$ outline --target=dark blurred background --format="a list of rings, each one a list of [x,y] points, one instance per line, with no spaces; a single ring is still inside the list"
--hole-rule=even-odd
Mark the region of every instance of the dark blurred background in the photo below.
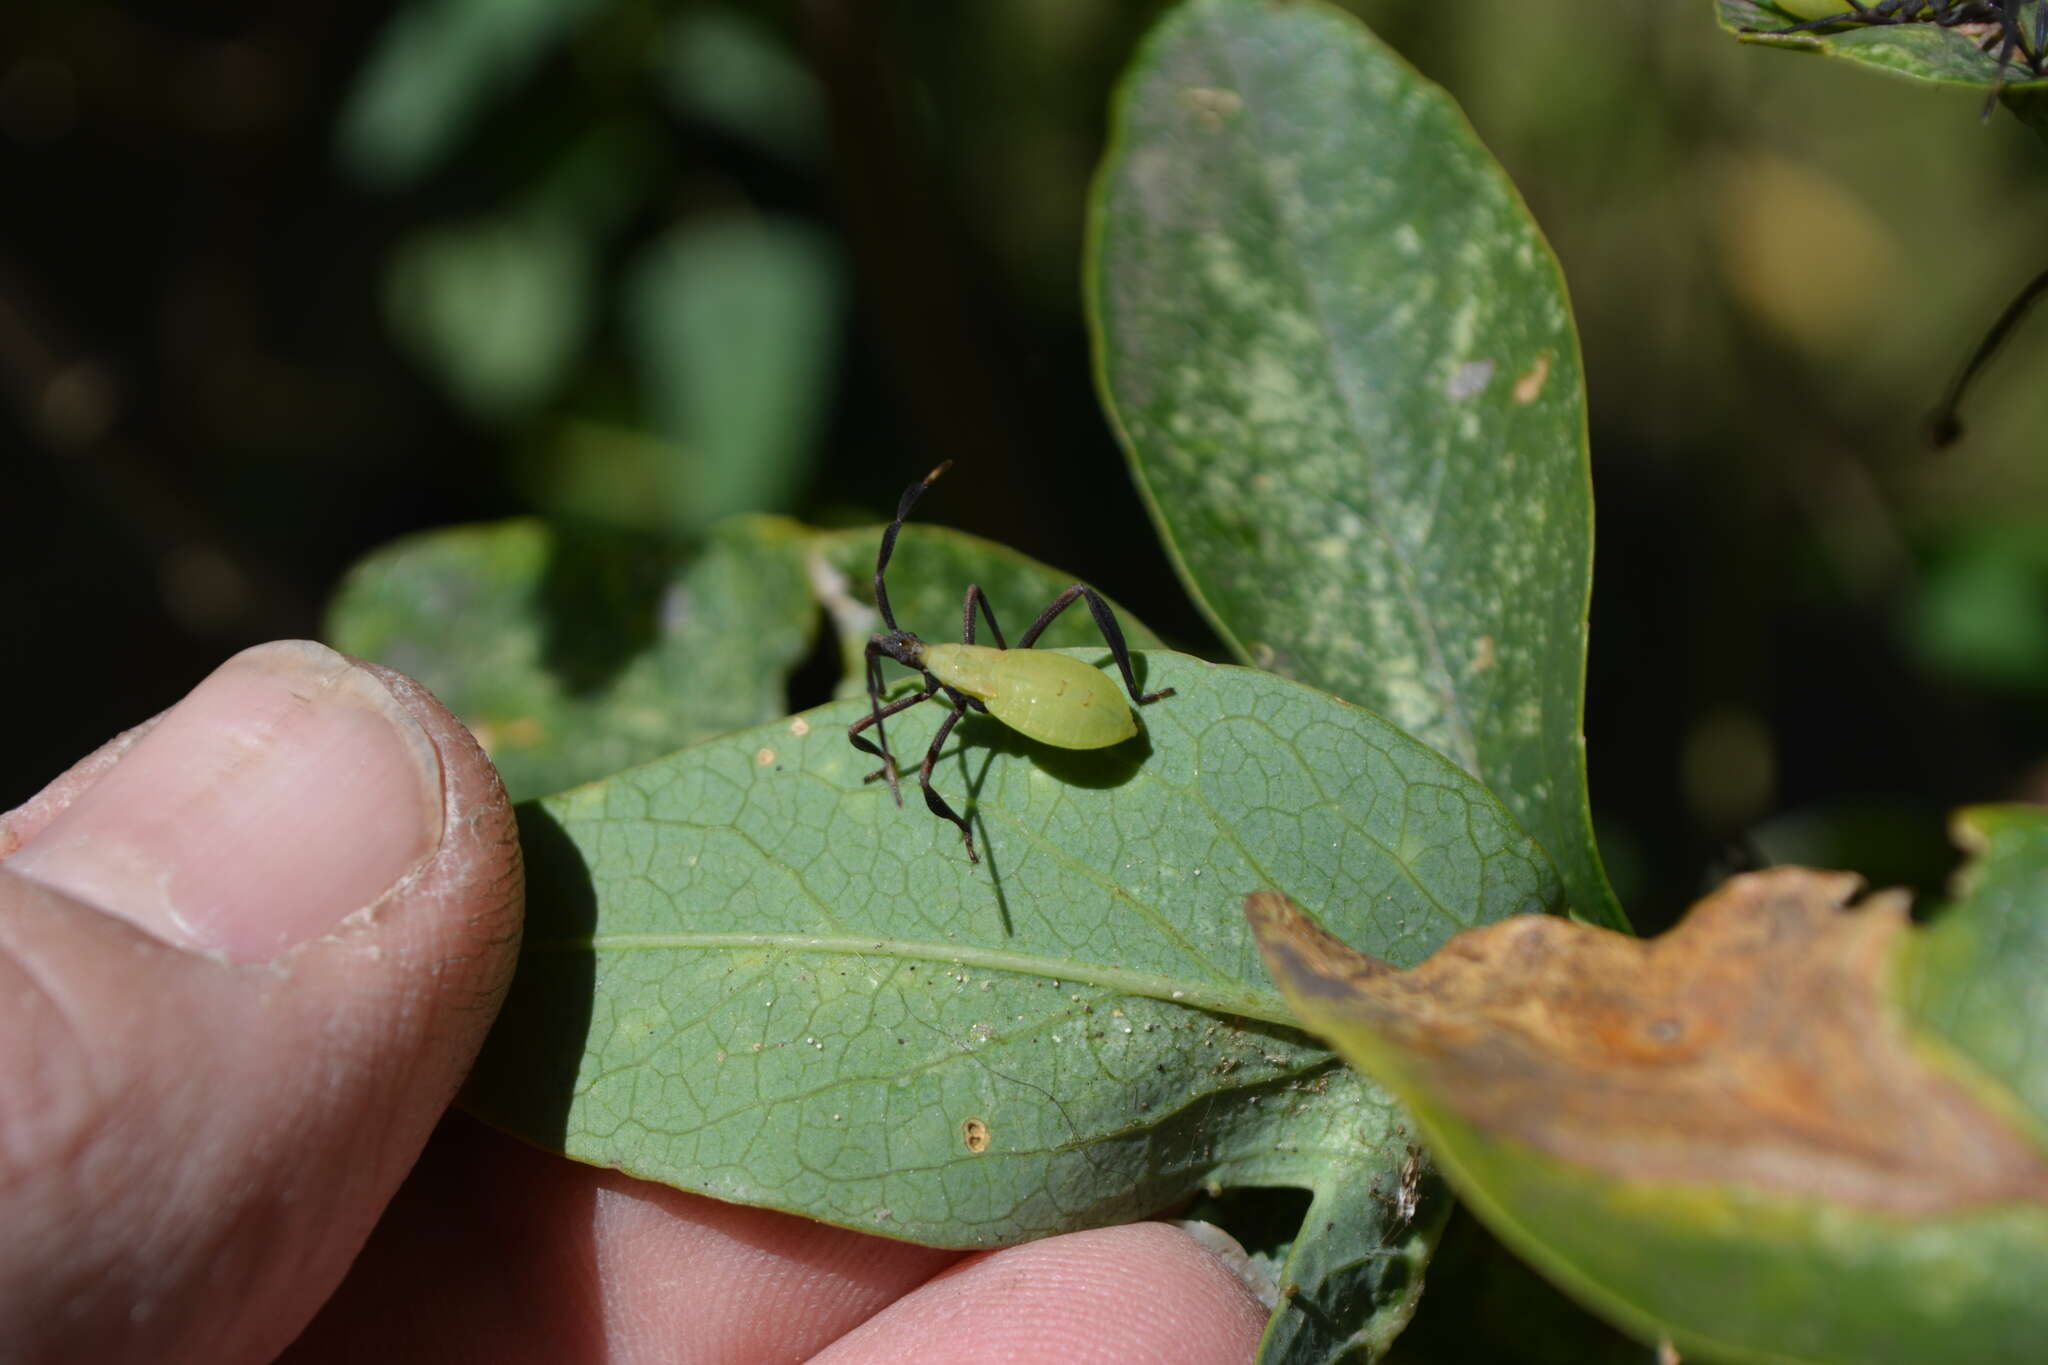
[[[690,535],[723,512],[761,507],[828,523],[882,519],[905,481],[947,456],[960,462],[927,511],[1099,582],[1172,639],[1213,648],[1152,540],[1092,391],[1078,286],[1083,208],[1114,77],[1159,6],[1080,0],[698,4],[677,0],[452,0],[274,5],[13,0],[0,13],[0,543],[11,706],[0,809],[106,738],[170,703],[230,651],[267,637],[318,634],[323,601],[352,560],[404,532],[525,512]],[[1962,803],[2048,792],[2048,318],[2021,331],[1970,406],[1965,442],[1938,454],[1924,440],[1925,413],[1982,328],[2048,257],[2048,150],[2006,117],[1979,124],[1977,99],[1727,40],[1705,2],[1467,0],[1459,5],[1358,4],[1379,32],[1456,95],[1521,187],[1565,263],[1587,350],[1599,523],[1588,723],[1594,801],[1612,874],[1641,924],[1654,926],[1741,858],[1826,862],[1932,890],[1949,869],[1942,813]]]

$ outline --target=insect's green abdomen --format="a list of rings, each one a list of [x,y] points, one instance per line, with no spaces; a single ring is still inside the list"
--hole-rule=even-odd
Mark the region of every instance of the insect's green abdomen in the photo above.
[[[1138,732],[1135,718],[1118,685],[1096,668],[1068,655],[1033,649],[999,650],[982,646],[935,644],[927,647],[926,666],[940,681],[984,702],[992,716],[1029,738],[1060,748],[1101,749],[1128,739]]]

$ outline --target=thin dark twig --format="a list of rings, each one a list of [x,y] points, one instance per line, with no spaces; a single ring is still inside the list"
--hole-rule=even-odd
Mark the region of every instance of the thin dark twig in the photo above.
[[[2032,279],[2011,302],[1992,325],[1946,391],[1929,420],[1932,439],[1936,448],[1944,448],[1954,443],[1963,433],[1958,409],[1969,385],[2041,297],[2048,292],[2048,269]]]

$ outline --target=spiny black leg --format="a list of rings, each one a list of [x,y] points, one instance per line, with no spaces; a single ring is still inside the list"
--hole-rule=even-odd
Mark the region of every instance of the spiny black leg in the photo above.
[[[930,485],[950,467],[950,459],[937,466],[922,479],[905,490],[895,517],[885,530],[879,548],[873,583],[877,608],[884,622],[892,633],[898,629],[888,597],[884,581],[884,574],[903,524],[913,506]]]
[[[970,584],[966,594],[963,609],[963,632],[965,643],[976,644],[975,609],[978,604],[987,621],[998,648],[1007,649],[1007,645],[992,608],[978,584]]]
[[[1128,645],[1113,612],[1099,594],[1084,584],[1077,583],[1062,591],[1020,638],[1018,648],[1028,648],[1062,611],[1078,599],[1084,599],[1118,666],[1130,695],[1137,704],[1144,705],[1174,694],[1174,689],[1168,688],[1147,694],[1140,694],[1135,678]]]
[[[1065,590],[1055,598],[1024,633],[1020,638],[1018,648],[1029,648],[1058,615],[1079,598],[1084,586],[1076,583]]]
[[[940,724],[921,766],[919,780],[928,808],[934,815],[952,822],[959,828],[971,862],[978,863],[979,859],[976,851],[970,825],[935,790],[931,784],[931,774],[942,747],[954,727],[966,712],[965,699],[958,699],[954,708]]]

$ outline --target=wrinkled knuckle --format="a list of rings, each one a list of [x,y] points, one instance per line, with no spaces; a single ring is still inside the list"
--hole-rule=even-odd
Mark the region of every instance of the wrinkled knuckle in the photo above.
[[[93,1030],[81,1016],[64,975],[17,943],[0,942],[0,1035],[9,1041],[0,1050],[0,1198],[11,1196],[30,1183],[47,1182],[55,1172],[78,1169],[114,1120],[119,1088],[107,1082],[104,1057],[96,1055]]]

